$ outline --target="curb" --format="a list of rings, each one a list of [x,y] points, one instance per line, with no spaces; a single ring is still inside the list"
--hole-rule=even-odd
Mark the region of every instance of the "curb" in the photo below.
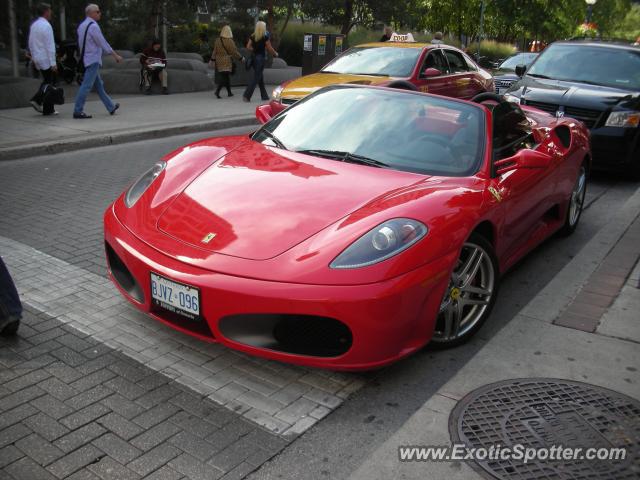
[[[125,143],[134,141],[152,139],[191,133],[203,132],[243,126],[257,125],[257,121],[253,115],[231,117],[220,120],[207,120],[175,125],[161,126],[151,129],[143,129],[122,131],[105,134],[83,136],[79,138],[4,148],[0,148],[0,161],[12,160],[30,157],[54,154],[91,148]]]

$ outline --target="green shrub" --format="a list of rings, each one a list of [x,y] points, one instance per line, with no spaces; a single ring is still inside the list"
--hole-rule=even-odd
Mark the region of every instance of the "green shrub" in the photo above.
[[[492,40],[483,40],[480,45],[480,55],[494,61],[500,59],[507,58],[516,52],[516,48],[512,44],[499,42]],[[476,53],[479,45],[475,43],[469,46],[469,52]]]

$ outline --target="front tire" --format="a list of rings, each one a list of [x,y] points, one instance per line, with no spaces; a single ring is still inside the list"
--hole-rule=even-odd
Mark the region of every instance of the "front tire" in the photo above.
[[[559,232],[560,236],[567,236],[573,233],[577,227],[583,210],[587,186],[587,171],[584,163],[580,168],[577,178],[568,201],[567,212],[565,217],[565,221]]]
[[[500,278],[497,259],[492,246],[484,237],[476,233],[472,233],[468,240],[463,245],[459,257],[453,270],[447,290],[441,304],[432,341],[435,347],[447,348],[459,345],[469,340],[482,326],[489,316],[494,305],[498,292]]]

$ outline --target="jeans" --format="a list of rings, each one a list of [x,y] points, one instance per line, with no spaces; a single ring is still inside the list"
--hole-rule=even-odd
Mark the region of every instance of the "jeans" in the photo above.
[[[6,319],[8,317],[20,318],[22,314],[22,306],[16,288],[10,275],[1,257],[0,258],[0,320]]]
[[[265,88],[263,76],[263,72],[265,64],[265,55],[255,55],[253,63],[253,67],[254,73],[244,93],[244,97],[250,100],[256,86],[257,84],[260,89],[262,100],[269,100],[269,95]]]
[[[112,100],[104,89],[104,84],[99,74],[100,64],[96,62],[86,67],[84,75],[83,81],[77,93],[75,101],[74,112],[78,114],[83,112],[84,105],[88,94],[94,86],[101,100],[110,113],[114,110],[115,106]]]

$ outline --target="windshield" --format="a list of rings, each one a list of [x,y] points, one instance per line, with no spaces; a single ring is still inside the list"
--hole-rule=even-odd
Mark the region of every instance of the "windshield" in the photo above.
[[[482,110],[475,106],[439,98],[400,91],[342,86],[324,88],[290,107],[258,130],[251,138],[264,144],[330,159],[429,175],[466,176],[476,172],[482,159],[484,146],[484,116]]]
[[[628,49],[581,45],[557,44],[549,47],[545,50],[527,72],[529,76],[585,83],[632,90],[640,90],[640,51],[635,51]]]
[[[409,77],[421,53],[421,48],[375,47],[376,48],[360,47],[356,47],[350,49],[341,56],[337,58],[323,68],[322,72],[329,72],[347,74],[359,74],[382,75],[396,77]]]
[[[528,67],[538,55],[537,53],[520,53],[506,59],[498,68],[502,70],[508,70],[515,71],[515,67],[520,64],[524,64]]]

